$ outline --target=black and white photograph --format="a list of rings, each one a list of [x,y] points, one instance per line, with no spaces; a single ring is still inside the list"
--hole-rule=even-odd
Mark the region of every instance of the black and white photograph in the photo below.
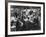
[[[43,28],[44,30],[43,25],[43,20],[44,22],[43,17],[43,4],[38,4],[26,3],[16,3],[18,2],[14,3],[16,2],[12,3],[14,2],[9,2],[8,5],[8,35],[12,35],[25,34],[32,34],[39,33],[43,33]]]
[[[11,31],[22,31],[35,30],[40,30],[41,28],[41,7],[33,7],[29,6],[31,7],[23,6],[13,6],[15,5],[11,6],[11,13],[10,18],[11,22],[10,20],[11,25],[10,23],[11,27]]]

